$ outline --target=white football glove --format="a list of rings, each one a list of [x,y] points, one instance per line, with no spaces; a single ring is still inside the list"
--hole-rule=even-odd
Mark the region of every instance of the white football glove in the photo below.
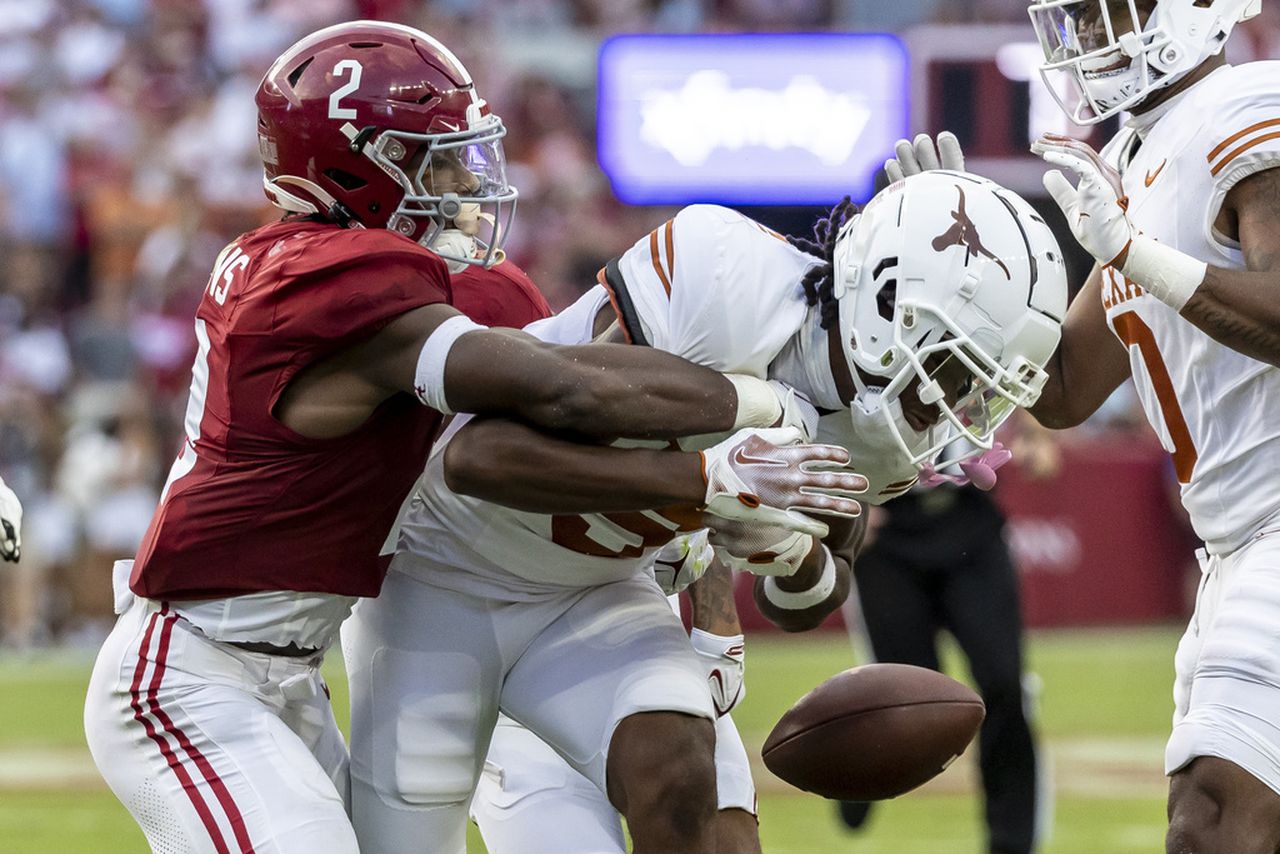
[[[896,157],[887,160],[884,167],[892,184],[909,176],[939,169],[961,172],[965,171],[964,157],[958,140],[954,134],[948,131],[942,131],[935,141],[927,134],[918,134],[913,141],[904,139],[897,142],[895,146]]]
[[[861,506],[852,496],[864,493],[868,484],[863,476],[847,471],[829,471],[848,464],[849,455],[846,449],[835,445],[798,444],[802,434],[798,428],[776,428],[763,430],[745,429],[701,453],[707,489],[704,504],[704,511],[719,518],[766,524],[823,537],[829,532],[827,526],[799,511],[847,517],[860,516]]]
[[[0,478],[0,558],[8,562],[17,562],[21,555],[21,524],[23,512],[21,503],[15,493]]]
[[[688,534],[681,534],[660,549],[655,556],[653,568],[656,581],[667,596],[678,594],[701,578],[714,560],[714,552],[708,541],[708,530],[702,529]]]
[[[727,567],[761,576],[790,576],[796,572],[814,546],[815,540],[808,534],[774,526],[726,521],[717,523],[708,540],[717,556]]]
[[[707,669],[709,687],[718,718],[728,714],[745,696],[744,671],[745,667],[744,636],[740,634],[730,637],[712,634],[695,627],[691,633],[690,640],[701,661]]]
[[[1124,192],[1120,174],[1109,165],[1087,144],[1064,136],[1046,134],[1033,144],[1031,150],[1049,163],[1070,170],[1079,177],[1075,187],[1061,171],[1051,170],[1044,175],[1043,182],[1046,189],[1064,213],[1069,226],[1080,245],[1104,266],[1115,265],[1128,250],[1137,231],[1127,216],[1128,199]]]
[[[782,416],[778,427],[794,427],[802,431],[801,441],[809,442],[816,436],[819,414],[808,398],[789,386],[776,380],[771,380],[767,383],[778,395],[782,408]]]

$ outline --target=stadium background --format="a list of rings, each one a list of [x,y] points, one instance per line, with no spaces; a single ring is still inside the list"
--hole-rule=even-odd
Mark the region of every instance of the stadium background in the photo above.
[[[80,709],[92,653],[110,626],[109,564],[131,553],[147,524],[180,428],[193,346],[189,320],[216,253],[229,238],[273,217],[260,188],[251,94],[270,59],[302,33],[342,19],[376,17],[421,26],[455,49],[508,127],[509,177],[522,193],[509,249],[558,308],[573,301],[603,263],[670,215],[671,208],[627,206],[616,199],[595,158],[595,59],[601,40],[615,33],[882,31],[939,49],[1032,37],[1020,0],[439,0],[0,0],[0,472],[26,503],[23,562],[0,566],[0,852],[143,851],[142,837],[93,772],[80,731]],[[1190,539],[1165,457],[1124,390],[1091,423],[1057,438],[1046,480],[1012,472],[1001,488],[1032,626],[1030,641],[1030,666],[1043,686],[1039,722],[1057,791],[1055,830],[1044,851],[1144,851],[1159,847],[1163,825],[1161,751],[1171,706],[1172,653],[1194,581]],[[768,852],[975,851],[981,847],[971,768],[963,762],[933,784],[883,809],[868,834],[855,838],[838,832],[830,806],[761,775],[763,833]],[[798,639],[753,633],[748,646],[748,696],[740,715],[748,743],[757,747],[777,715],[807,688],[854,661],[843,631]],[[916,64],[914,131],[957,127],[1000,178],[1028,192],[1028,159],[983,137],[994,53],[969,49],[970,71]],[[1235,61],[1280,56],[1280,11],[1269,7],[1234,36],[1229,54]],[[750,208],[749,213],[786,232],[804,229],[820,208]]]

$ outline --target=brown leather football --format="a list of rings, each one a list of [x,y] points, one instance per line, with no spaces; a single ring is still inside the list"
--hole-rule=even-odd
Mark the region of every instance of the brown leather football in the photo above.
[[[845,671],[825,681],[800,699],[776,724],[762,748],[763,762],[774,774],[794,786],[830,799],[871,801],[892,798],[916,788],[943,771],[972,742],[986,714],[980,697],[966,686],[936,671],[902,664],[871,664]]]

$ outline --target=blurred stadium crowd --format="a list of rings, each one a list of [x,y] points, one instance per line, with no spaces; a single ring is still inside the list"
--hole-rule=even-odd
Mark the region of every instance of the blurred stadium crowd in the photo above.
[[[252,95],[264,69],[283,48],[307,31],[341,20],[370,16],[420,26],[453,47],[512,132],[506,141],[511,180],[521,191],[518,224],[507,247],[558,308],[572,301],[601,265],[653,225],[656,212],[617,204],[594,160],[594,58],[601,38],[613,33],[852,29],[897,31],[923,22],[1025,21],[1023,4],[1010,0],[684,0],[251,0],[0,0],[0,449],[0,471],[27,504],[23,562],[0,575],[0,644],[18,649],[57,641],[96,643],[110,624],[110,561],[132,554],[147,525],[180,430],[194,344],[189,322],[215,256],[228,239],[273,217],[261,190]],[[1242,40],[1260,55],[1280,55],[1280,29],[1271,13]]]

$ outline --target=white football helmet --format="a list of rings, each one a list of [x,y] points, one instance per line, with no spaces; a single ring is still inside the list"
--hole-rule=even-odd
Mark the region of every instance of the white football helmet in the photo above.
[[[958,442],[972,449],[971,456],[991,447],[993,433],[1016,408],[1034,405],[1048,377],[1042,369],[1057,347],[1067,304],[1067,279],[1062,251],[1045,221],[1019,196],[993,182],[968,173],[935,170],[908,177],[878,194],[858,217],[846,223],[836,241],[833,270],[834,294],[838,298],[841,342],[860,397],[851,407],[857,433],[873,441],[872,433],[887,431],[895,448],[917,468],[935,461],[944,448]],[[944,417],[922,434],[906,424],[899,399],[917,378],[920,402],[936,405]],[[858,405],[865,398],[873,398],[871,405]]]
[[[1063,99],[1054,85],[1048,87],[1064,110],[1077,124],[1094,124],[1142,102],[1155,91],[1174,82],[1212,56],[1220,52],[1235,25],[1259,14],[1262,0],[1033,0],[1028,10],[1046,57],[1040,73],[1047,79],[1050,72],[1067,72],[1080,97],[1074,108]],[[1151,12],[1143,26],[1140,13],[1143,9]]]

